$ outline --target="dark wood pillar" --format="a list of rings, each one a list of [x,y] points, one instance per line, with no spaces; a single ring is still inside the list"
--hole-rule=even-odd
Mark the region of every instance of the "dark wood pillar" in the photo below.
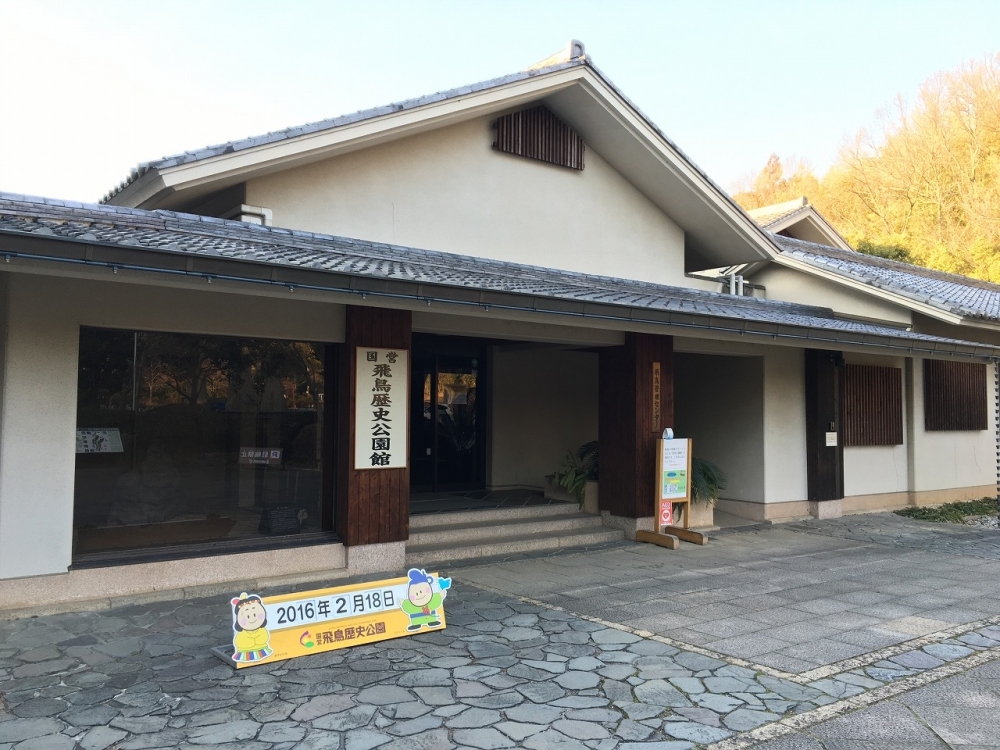
[[[627,333],[624,346],[603,348],[599,354],[599,432],[600,508],[614,515],[634,518],[654,516],[655,468],[655,442],[665,428],[674,425],[673,374],[673,338],[669,336]],[[659,369],[659,404],[654,393],[654,372]]]
[[[808,500],[813,501],[835,500],[843,498],[844,490],[843,446],[843,408],[844,362],[841,352],[807,349],[805,353],[806,423]]]
[[[346,310],[346,337],[340,361],[338,480],[335,529],[347,546],[402,541],[408,540],[409,492],[409,468],[376,469],[356,470],[354,453],[356,361],[355,351],[358,346],[411,349],[411,312],[370,307],[348,306]],[[402,392],[408,392],[409,371],[402,386]],[[404,427],[408,445],[409,424]]]

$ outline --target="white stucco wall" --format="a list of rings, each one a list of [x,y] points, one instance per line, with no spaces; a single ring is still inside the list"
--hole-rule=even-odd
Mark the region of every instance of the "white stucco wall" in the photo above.
[[[585,170],[578,171],[493,151],[493,117],[485,117],[255,179],[247,182],[247,203],[272,209],[273,225],[502,260],[679,285],[691,284],[684,276],[684,236],[682,230],[593,150],[587,149]]]
[[[766,503],[806,501],[808,497],[806,458],[806,427],[804,353],[799,349],[776,347],[764,347],[764,448]]]
[[[328,341],[343,341],[344,307],[256,296],[173,289],[118,283],[4,273],[8,291],[3,322],[5,337],[0,425],[0,579],[63,572],[71,564],[79,327],[83,325]]]
[[[988,412],[987,429],[982,431],[925,431],[924,426],[923,389],[923,360],[914,357],[912,372],[914,397],[912,401],[913,421],[912,475],[915,491],[938,490],[996,484],[996,446],[994,428],[996,419],[994,373],[992,367],[987,366],[987,400]]]
[[[894,446],[844,446],[844,497],[901,492],[908,491],[908,466],[905,423],[906,419],[906,384],[904,374],[905,358],[855,354],[849,353],[845,355],[846,363],[851,364],[898,368],[902,384],[901,407],[904,423],[903,444]]]
[[[833,282],[796,270],[772,263],[751,277],[751,282],[766,286],[765,298],[830,308],[843,315],[909,325],[911,321],[911,312],[906,308]]]
[[[520,486],[538,488],[544,487],[544,477],[557,470],[566,454],[597,438],[598,390],[598,354],[549,348],[515,349],[498,347],[493,351],[492,456],[491,487]]]
[[[764,421],[764,370],[762,358],[676,353],[674,360],[675,433],[679,437],[692,438],[693,455],[714,462],[726,476],[726,488],[719,494],[722,498],[755,502],[765,502]]]
[[[5,315],[6,341],[3,381],[3,407],[0,425],[0,578],[64,572],[70,564],[72,540],[78,329],[66,320],[73,314],[56,295],[49,296],[41,285],[28,283],[34,279],[10,278]]]

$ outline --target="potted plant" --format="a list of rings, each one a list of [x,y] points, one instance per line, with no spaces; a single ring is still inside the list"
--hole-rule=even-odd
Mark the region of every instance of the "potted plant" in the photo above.
[[[598,514],[598,496],[599,454],[597,441],[591,441],[581,446],[577,451],[568,453],[564,459],[559,470],[548,477],[555,488],[576,499],[583,511]],[[719,467],[711,461],[693,456],[691,481],[692,497],[690,526],[695,527],[713,526],[714,510],[721,490],[725,488],[725,476]]]
[[[692,501],[690,505],[690,526],[696,527],[714,526],[714,507],[717,502],[720,490],[725,489],[725,475],[713,462],[697,457],[692,457]]]
[[[576,499],[583,511],[595,514],[599,513],[597,496],[598,464],[598,448],[597,441],[589,441],[576,450],[567,454],[560,467],[551,477],[551,484]]]

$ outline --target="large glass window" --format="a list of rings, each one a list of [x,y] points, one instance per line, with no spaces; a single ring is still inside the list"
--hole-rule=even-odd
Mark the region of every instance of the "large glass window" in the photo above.
[[[332,530],[332,499],[324,489],[323,471],[330,465],[332,431],[324,418],[324,380],[326,348],[321,344],[226,337],[81,328],[74,528],[74,555],[280,537]]]

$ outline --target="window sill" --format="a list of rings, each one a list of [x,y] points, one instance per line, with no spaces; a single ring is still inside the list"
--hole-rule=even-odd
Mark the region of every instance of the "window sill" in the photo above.
[[[157,562],[234,554],[340,543],[340,537],[332,532],[312,532],[303,534],[178,545],[168,545],[142,549],[120,550],[74,555],[70,569],[75,570]]]

